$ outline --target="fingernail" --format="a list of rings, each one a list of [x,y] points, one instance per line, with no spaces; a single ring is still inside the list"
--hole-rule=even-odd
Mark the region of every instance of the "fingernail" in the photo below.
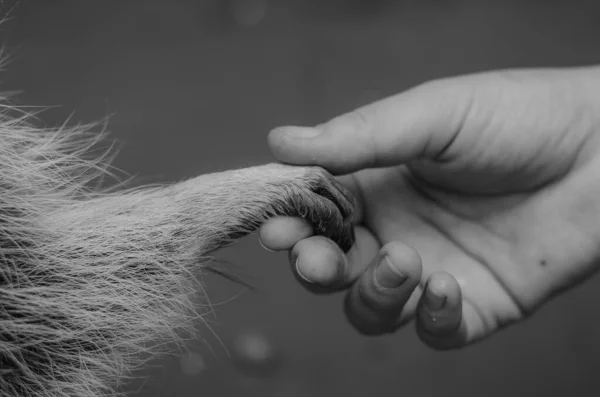
[[[390,289],[396,288],[400,286],[407,280],[406,276],[398,271],[392,264],[390,260],[386,254],[381,260],[375,270],[374,276],[376,284],[383,288]]]
[[[294,261],[294,265],[297,273],[300,277],[302,279],[306,282],[312,284],[314,284],[314,282],[310,280],[305,276],[304,276],[300,270],[299,265],[299,256],[296,256],[295,260]]]
[[[440,295],[435,294],[430,288],[427,288],[425,295],[425,305],[428,310],[434,312],[441,310],[445,305],[447,300],[446,296]]]
[[[269,252],[276,252],[276,251],[269,248],[265,246],[261,239],[260,238],[259,236],[258,241],[259,243],[262,248]]]
[[[286,127],[277,130],[283,131],[290,137],[297,139],[310,139],[315,137],[321,134],[321,130],[316,128],[304,127]]]

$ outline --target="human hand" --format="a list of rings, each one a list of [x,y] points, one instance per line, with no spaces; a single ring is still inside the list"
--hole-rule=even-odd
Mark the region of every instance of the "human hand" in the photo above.
[[[273,218],[260,229],[261,243],[270,250],[289,250],[295,276],[308,289],[319,294],[349,289],[344,307],[350,323],[362,333],[374,335],[391,332],[416,317],[416,330],[423,341],[435,349],[456,348],[478,341],[505,326],[521,320],[557,294],[590,276],[597,269],[600,251],[600,68],[498,71],[437,80],[361,108],[313,128],[283,127],[270,132],[269,145],[277,160],[290,164],[322,166],[335,174],[357,196],[356,243],[346,255],[331,241],[313,234],[311,227],[299,218]]]

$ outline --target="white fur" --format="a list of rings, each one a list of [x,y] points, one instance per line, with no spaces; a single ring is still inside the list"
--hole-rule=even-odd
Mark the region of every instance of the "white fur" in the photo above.
[[[214,270],[206,254],[256,230],[267,218],[276,215],[303,216],[314,224],[316,232],[333,238],[347,250],[352,242],[351,212],[353,199],[323,169],[312,167],[293,167],[275,164],[202,176],[173,185],[111,190],[95,187],[109,174],[108,153],[90,158],[85,157],[101,141],[101,135],[88,133],[85,128],[42,130],[29,125],[27,115],[6,107],[0,116],[0,390],[7,396],[87,397],[116,394],[129,375],[151,357],[168,351],[167,345],[198,337],[195,323],[203,316],[201,278],[205,271]]]

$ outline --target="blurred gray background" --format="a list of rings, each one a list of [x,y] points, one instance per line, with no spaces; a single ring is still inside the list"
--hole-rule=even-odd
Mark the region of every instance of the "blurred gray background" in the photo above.
[[[91,122],[112,114],[108,128],[125,144],[115,166],[150,181],[172,181],[202,173],[272,161],[265,140],[268,130],[280,124],[312,124],[432,78],[505,67],[582,65],[600,62],[600,2],[577,0],[378,0],[127,0],[22,0],[18,3],[6,1],[1,11],[12,17],[0,27],[2,40],[13,60],[2,75],[0,90],[23,90],[17,101],[18,105],[57,106],[40,115],[41,125],[57,125],[72,115],[72,122]],[[206,341],[190,347],[193,354],[181,361],[178,353],[157,362],[147,371],[148,380],[134,383],[138,396],[276,396],[280,397],[394,395],[418,396],[597,395],[600,388],[600,329],[598,279],[552,302],[531,319],[500,334],[485,343],[458,352],[436,353],[420,344],[411,326],[394,335],[377,338],[360,337],[346,324],[341,308],[341,297],[313,297],[294,282],[284,253],[266,253],[252,236],[220,254],[257,290],[248,291],[234,284],[211,278],[208,291],[216,312],[208,318],[213,331],[205,330]],[[234,340],[248,331],[261,334],[273,349],[276,364],[239,367]]]

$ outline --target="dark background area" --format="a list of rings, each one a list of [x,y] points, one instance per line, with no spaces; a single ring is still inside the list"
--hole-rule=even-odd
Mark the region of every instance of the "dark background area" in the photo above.
[[[40,115],[40,125],[57,125],[72,115],[72,122],[91,122],[112,114],[108,129],[125,144],[114,165],[147,181],[172,181],[202,173],[272,161],[265,141],[268,130],[281,124],[312,124],[433,78],[497,68],[584,65],[600,62],[600,2],[576,0],[470,0],[400,0],[396,1],[338,0],[164,0],[160,1],[23,0],[17,5],[6,1],[1,11],[12,17],[0,27],[2,40],[12,60],[0,78],[3,90],[22,90],[16,104],[54,107]],[[257,290],[248,291],[231,283],[211,278],[207,289],[216,312],[206,318],[214,332],[205,329],[206,340],[190,347],[204,359],[203,371],[184,372],[177,354],[153,364],[138,396],[276,396],[280,397],[394,395],[419,396],[598,395],[600,360],[599,282],[597,278],[545,306],[536,316],[480,344],[461,351],[442,353],[430,351],[419,342],[410,326],[394,335],[372,339],[356,334],[345,321],[341,308],[342,296],[314,297],[294,282],[285,254],[265,252],[252,236],[220,254]],[[278,361],[275,370],[246,371],[236,366],[234,339],[248,331],[257,331],[271,343]]]

